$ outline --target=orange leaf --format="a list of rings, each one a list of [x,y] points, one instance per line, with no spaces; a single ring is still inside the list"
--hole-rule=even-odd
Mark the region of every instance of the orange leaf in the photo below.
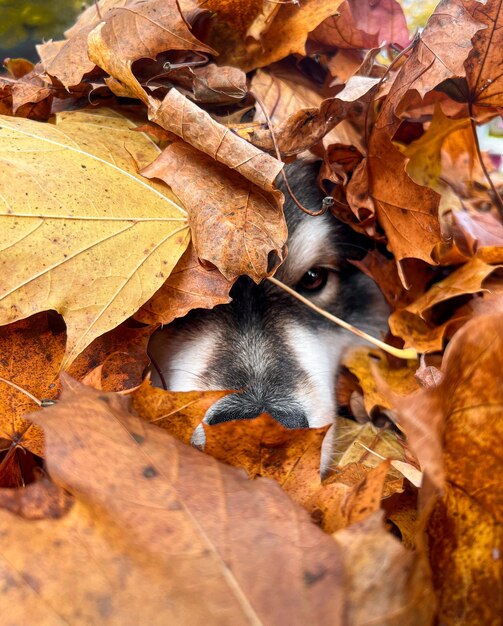
[[[139,321],[148,324],[168,324],[176,318],[185,316],[191,309],[202,308],[211,309],[217,305],[230,302],[229,291],[233,282],[227,281],[216,268],[206,269],[199,262],[193,246],[190,243],[188,248],[177,264],[167,280],[148,302],[144,304],[134,317]]]

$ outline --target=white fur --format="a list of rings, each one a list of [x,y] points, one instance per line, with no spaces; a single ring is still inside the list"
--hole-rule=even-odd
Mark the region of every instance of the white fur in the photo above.
[[[319,216],[306,219],[299,224],[288,240],[288,255],[284,266],[280,268],[278,276],[284,277],[284,280],[290,284],[296,284],[307,270],[317,265],[336,266],[337,258],[331,239],[332,228],[328,216]]]
[[[206,382],[203,375],[207,368],[220,340],[218,330],[205,327],[204,333],[198,333],[192,336],[175,336],[167,329],[154,336],[150,346],[150,350],[163,374],[167,389],[174,391],[208,390],[212,386]],[[152,377],[155,385],[162,386],[155,370]]]
[[[299,365],[309,378],[307,382],[302,380],[294,393],[295,397],[304,408],[310,427],[318,427],[333,423],[336,411],[334,390],[336,373],[342,352],[349,342],[349,338],[345,337],[342,333],[335,333],[328,331],[322,331],[315,333],[299,325],[286,329],[288,345],[290,349],[295,355]]]

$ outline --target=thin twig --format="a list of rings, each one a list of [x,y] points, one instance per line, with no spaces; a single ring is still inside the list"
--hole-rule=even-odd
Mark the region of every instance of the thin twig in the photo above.
[[[473,114],[473,103],[469,99],[468,104],[470,121],[475,144],[477,153],[478,159],[487,181],[489,184],[493,192],[496,204],[499,210],[501,215],[503,216],[503,201],[493,182],[485,165],[482,155],[478,138],[476,124]]]
[[[147,350],[147,355],[149,358],[160,379],[160,381],[164,390],[167,390],[167,385],[161,369],[156,361],[149,350]]]
[[[331,321],[336,324],[364,339],[392,355],[398,358],[408,360],[413,359],[417,359],[418,355],[416,351],[412,348],[406,349],[398,349],[370,335],[339,318],[322,309],[300,294],[290,287],[273,277],[268,277],[269,281],[306,305],[310,308]]]
[[[0,381],[16,389],[25,395],[38,405],[40,408],[42,405],[42,401],[37,398],[25,389],[14,383],[13,382],[3,378],[4,377],[0,377]]]
[[[310,210],[300,203],[291,189],[283,168],[281,172],[286,188],[291,198],[294,202],[302,211],[311,216],[319,216],[324,214],[330,206],[328,203],[323,203],[320,211],[315,212]],[[259,97],[254,92],[250,92],[261,108],[266,120],[272,139],[278,161],[282,161],[281,153],[279,149],[271,120],[265,106]]]
[[[94,0],[95,7],[97,14],[97,15],[100,20],[104,19],[102,17],[101,11],[100,9],[98,0]]]
[[[413,50],[420,41],[420,33],[416,33],[410,44],[406,47],[393,59],[383,75],[373,90],[376,94],[383,83],[387,78],[398,61],[409,52]],[[364,142],[368,153],[369,145],[369,135],[368,120],[370,108],[374,101],[371,99],[366,109],[364,121]]]

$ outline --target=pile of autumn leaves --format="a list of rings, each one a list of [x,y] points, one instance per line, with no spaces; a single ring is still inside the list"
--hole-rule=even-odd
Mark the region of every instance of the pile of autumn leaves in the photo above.
[[[497,478],[501,465],[503,326],[499,264],[503,262],[502,203],[492,162],[477,146],[474,125],[492,120],[503,105],[502,49],[503,14],[497,1],[443,0],[411,47],[403,10],[396,1],[306,0],[298,3],[149,0],[103,0],[83,13],[64,41],[43,43],[38,64],[8,59],[0,83],[0,418],[0,518],[2,575],[9,583],[0,605],[8,623],[278,624],[430,624],[437,614],[444,624],[497,624],[501,614],[502,495]],[[354,418],[337,420],[332,473],[321,483],[318,456],[327,429],[285,430],[267,416],[206,427],[206,456],[186,446],[209,406],[226,392],[175,393],[153,388],[145,377],[148,338],[156,328],[194,309],[228,302],[233,280],[244,273],[259,281],[271,271],[267,260],[283,261],[287,234],[275,179],[281,168],[275,149],[286,161],[309,149],[322,160],[318,184],[334,195],[333,213],[376,244],[358,266],[377,282],[391,308],[389,342],[429,354],[420,362],[404,363],[365,347],[347,354],[338,387],[339,405]],[[368,418],[384,412],[403,432],[377,427]],[[63,367],[70,375],[60,400],[61,383],[57,375]],[[45,459],[50,478],[41,476],[41,458]]]

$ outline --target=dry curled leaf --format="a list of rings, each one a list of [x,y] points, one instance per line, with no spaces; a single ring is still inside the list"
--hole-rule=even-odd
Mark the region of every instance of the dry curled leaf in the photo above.
[[[479,293],[485,291],[484,282],[492,274],[498,270],[498,266],[489,265],[476,258],[474,258],[453,272],[445,279],[436,283],[415,301],[407,306],[394,312],[389,319],[390,328],[393,334],[403,338],[407,346],[414,346],[419,352],[441,350],[444,333],[451,321],[449,320],[437,325],[432,317],[432,309],[445,301],[466,295]],[[453,314],[452,321],[454,323],[458,314],[467,318],[476,311],[461,311]]]
[[[284,257],[284,248],[287,236],[286,224],[281,209],[283,196],[280,191],[270,192],[262,190],[232,169],[228,168],[183,142],[174,142],[166,148],[154,162],[141,172],[144,176],[163,180],[172,188],[188,210],[193,244],[198,258],[215,266],[229,282],[243,274],[249,275],[257,282],[274,271]]]
[[[187,143],[210,157],[234,170],[248,180],[264,190],[271,191],[276,177],[284,165],[276,159],[256,148],[240,137],[234,134],[226,127],[212,119],[206,112],[179,93],[176,89],[172,89],[158,106],[151,106],[150,119],[166,130],[177,135]]]
[[[119,59],[126,72],[131,74],[131,64],[136,60],[142,58],[155,58],[158,53],[168,50],[197,50],[210,52],[211,48],[199,41],[192,35],[186,22],[183,18],[175,0],[150,0],[146,3],[135,0],[116,0],[112,2],[100,3],[99,13],[94,7],[90,7],[73,28],[67,32],[68,39],[63,42],[49,43],[38,47],[46,73],[58,79],[67,88],[78,85],[84,75],[92,71],[97,64],[114,77],[120,79],[113,70]],[[90,38],[94,40],[91,50],[88,47],[90,36],[94,28],[97,32]]]

